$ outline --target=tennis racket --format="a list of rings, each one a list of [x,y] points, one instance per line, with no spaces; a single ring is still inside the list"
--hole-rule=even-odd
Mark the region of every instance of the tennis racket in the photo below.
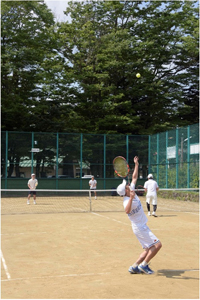
[[[113,163],[114,170],[117,175],[118,176],[124,178],[128,177],[128,176],[130,169],[128,164],[125,158],[121,156],[118,156],[114,158]],[[130,183],[129,181],[129,177],[128,180],[129,184]]]

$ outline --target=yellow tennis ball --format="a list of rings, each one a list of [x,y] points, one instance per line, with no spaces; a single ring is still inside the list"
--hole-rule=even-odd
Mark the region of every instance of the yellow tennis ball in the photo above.
[[[141,76],[140,73],[137,73],[136,76],[138,78],[142,77]]]

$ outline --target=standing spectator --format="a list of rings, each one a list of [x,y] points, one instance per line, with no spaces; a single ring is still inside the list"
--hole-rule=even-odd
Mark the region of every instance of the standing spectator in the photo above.
[[[97,182],[94,178],[94,176],[92,176],[91,180],[89,182],[90,190],[93,191],[94,191],[95,197],[95,199],[97,199],[96,194],[96,190]]]
[[[38,184],[38,180],[35,178],[35,174],[31,174],[31,178],[28,182],[28,186],[30,190],[28,196],[27,204],[29,205],[30,203],[29,201],[32,194],[33,194],[34,202],[35,205],[36,203],[36,191],[35,191]]]
[[[157,192],[159,189],[157,182],[154,180],[153,179],[153,175],[151,174],[149,174],[147,178],[148,178],[148,181],[145,182],[144,187],[146,193],[146,201],[148,213],[149,217],[151,215],[150,208],[150,202],[152,199],[153,210],[152,215],[156,217],[157,217],[156,213],[157,205]]]

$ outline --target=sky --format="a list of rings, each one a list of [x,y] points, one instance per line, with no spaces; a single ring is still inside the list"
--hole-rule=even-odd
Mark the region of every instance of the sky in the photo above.
[[[47,5],[49,9],[51,9],[52,12],[55,16],[57,21],[64,21],[68,20],[68,19],[64,13],[63,12],[66,8],[67,7],[67,3],[70,1],[66,0],[56,0],[58,1],[52,0],[44,0],[44,1]]]

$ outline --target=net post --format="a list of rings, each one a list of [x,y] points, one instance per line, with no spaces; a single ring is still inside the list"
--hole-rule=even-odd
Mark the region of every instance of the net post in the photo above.
[[[89,196],[90,208],[90,212],[92,212],[92,206],[91,195],[91,191],[89,191]]]

